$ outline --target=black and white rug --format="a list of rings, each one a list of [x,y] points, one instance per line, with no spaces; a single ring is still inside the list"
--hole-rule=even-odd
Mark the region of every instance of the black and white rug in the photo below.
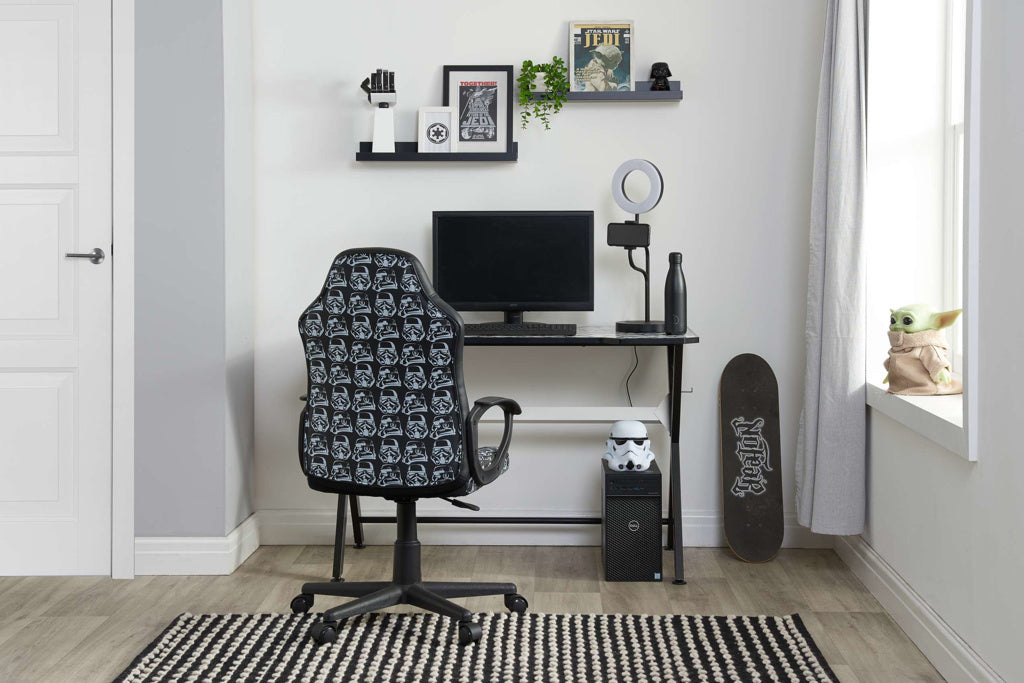
[[[652,615],[493,614],[479,614],[484,636],[479,643],[460,648],[451,619],[429,614],[370,614],[345,621],[336,643],[316,647],[306,635],[314,615],[259,614],[253,615],[182,614],[118,677],[117,682],[168,681],[352,681],[360,683],[391,682],[594,682],[641,683],[684,681],[838,681],[797,615],[778,617]]]

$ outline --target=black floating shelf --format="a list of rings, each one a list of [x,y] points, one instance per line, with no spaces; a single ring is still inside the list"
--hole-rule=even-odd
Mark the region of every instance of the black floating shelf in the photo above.
[[[467,153],[463,152],[447,153],[421,153],[417,151],[418,146],[416,142],[395,142],[396,152],[392,153],[372,153],[372,142],[362,141],[359,146],[359,150],[356,155],[356,161],[426,162],[515,162],[518,158],[518,143],[513,142],[511,151],[507,153],[496,152],[492,153]]]
[[[578,101],[678,101],[683,100],[683,93],[679,81],[669,81],[670,91],[652,91],[650,88],[652,81],[638,81],[635,85],[637,89],[630,91],[578,92],[571,92],[566,95],[569,102]],[[535,100],[548,98],[548,92],[535,92],[531,94]]]

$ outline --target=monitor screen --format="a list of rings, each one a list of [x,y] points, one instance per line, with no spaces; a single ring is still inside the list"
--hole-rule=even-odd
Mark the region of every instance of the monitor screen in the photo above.
[[[593,211],[476,212],[438,211],[433,213],[433,284],[440,297],[459,310],[507,311],[524,310],[593,310],[594,245],[593,243]]]

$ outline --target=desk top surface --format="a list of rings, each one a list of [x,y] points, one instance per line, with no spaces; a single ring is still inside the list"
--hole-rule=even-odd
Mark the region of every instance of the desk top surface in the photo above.
[[[684,334],[674,335],[666,334],[618,333],[613,323],[604,325],[577,325],[577,335],[571,336],[532,335],[525,334],[509,335],[474,335],[468,332],[464,338],[464,345],[469,346],[658,346],[674,346],[699,342],[699,337],[691,328]]]

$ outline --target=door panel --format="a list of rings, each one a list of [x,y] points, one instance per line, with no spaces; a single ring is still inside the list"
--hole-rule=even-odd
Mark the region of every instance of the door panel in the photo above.
[[[74,287],[75,264],[63,256],[75,248],[73,193],[68,189],[0,190],[0,274],[0,336],[66,336],[73,333]]]
[[[72,151],[74,145],[75,77],[74,62],[75,58],[74,31],[75,9],[73,4],[23,4],[0,4],[0,93],[13,93],[13,97],[4,97],[0,110],[0,152]]]
[[[0,443],[5,444],[0,454],[0,470],[5,474],[0,481],[0,516],[53,517],[69,517],[73,515],[74,431],[74,384],[72,372],[20,373],[8,372],[0,376],[0,428]],[[71,445],[62,449],[62,443]]]
[[[108,574],[110,570],[111,380],[111,257],[98,265],[64,256],[69,252],[87,252],[97,246],[111,253],[111,105],[110,0],[0,0],[0,549],[0,574]]]

